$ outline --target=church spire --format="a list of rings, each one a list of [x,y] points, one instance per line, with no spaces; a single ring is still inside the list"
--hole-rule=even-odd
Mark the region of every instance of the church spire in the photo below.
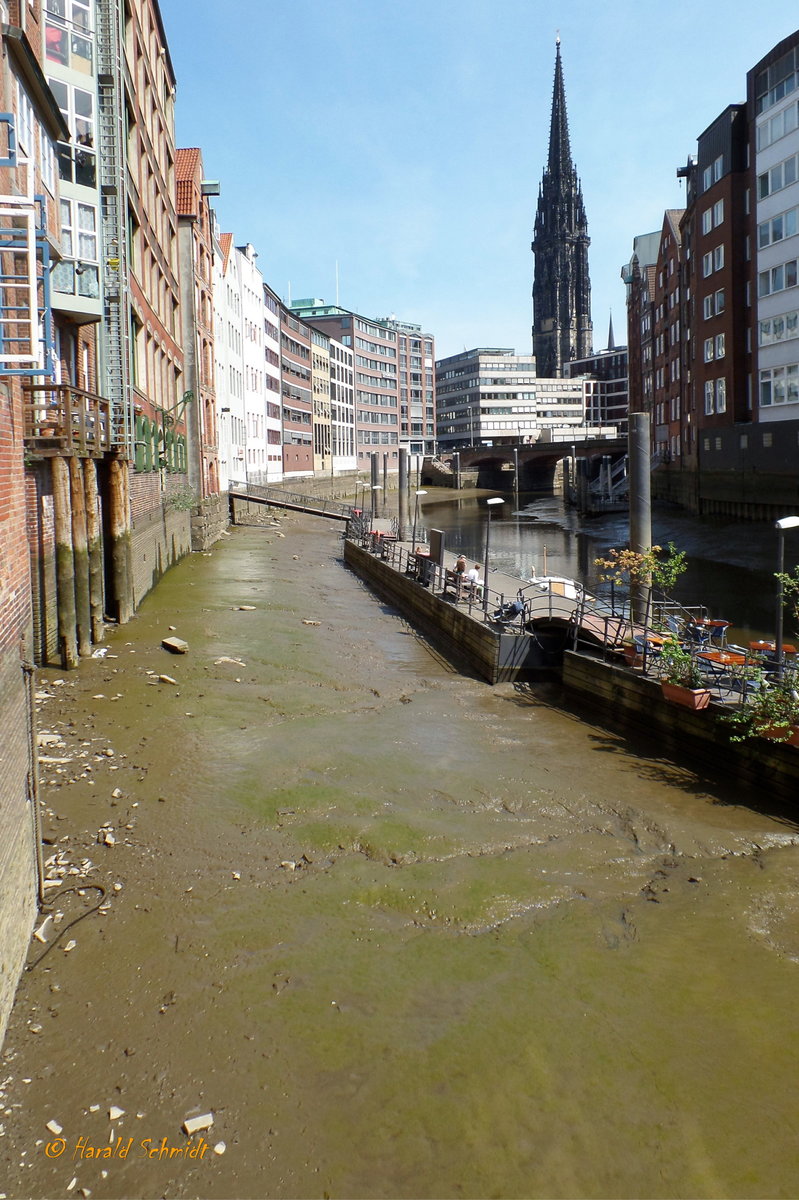
[[[553,90],[549,145],[548,170],[551,175],[564,178],[572,168],[571,154],[560,48],[560,37],[556,41],[556,60]]]
[[[558,35],[557,41],[547,166],[540,185],[532,248],[534,256],[533,309],[533,349],[539,377],[562,377],[569,361],[586,357],[592,353],[592,327],[590,311],[590,281],[588,267],[588,229],[581,187],[571,156],[560,39]]]

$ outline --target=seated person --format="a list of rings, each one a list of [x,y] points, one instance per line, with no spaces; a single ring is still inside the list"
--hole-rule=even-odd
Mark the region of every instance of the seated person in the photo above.
[[[483,582],[480,577],[479,564],[475,563],[473,567],[466,573],[466,578],[474,593],[478,595],[482,595]]]

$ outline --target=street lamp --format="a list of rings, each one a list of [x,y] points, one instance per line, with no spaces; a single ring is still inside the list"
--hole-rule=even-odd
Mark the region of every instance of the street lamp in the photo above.
[[[776,629],[775,652],[778,678],[782,678],[783,672],[783,581],[782,577],[784,570],[784,531],[799,527],[799,516],[794,515],[779,519],[775,523],[778,533],[778,592],[776,616]]]
[[[415,493],[415,504],[413,525],[412,538],[412,553],[415,554],[416,550],[416,534],[419,509],[419,498],[427,494],[427,490],[417,490]]]
[[[488,516],[486,528],[485,549],[484,574],[483,604],[484,616],[487,614],[488,606],[489,545],[490,541],[491,517],[491,511],[493,506],[502,505],[505,501],[501,498],[490,498],[486,501],[487,505]]]

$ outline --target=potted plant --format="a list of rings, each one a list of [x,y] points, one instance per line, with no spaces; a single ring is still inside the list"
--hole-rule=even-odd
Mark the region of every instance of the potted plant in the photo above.
[[[789,676],[767,681],[762,670],[757,669],[757,674],[752,676],[755,689],[746,703],[722,719],[734,729],[729,740],[737,742],[753,737],[760,737],[799,746],[799,693],[796,686],[796,680]]]
[[[662,693],[665,699],[694,710],[704,709],[709,704],[711,693],[703,684],[698,664],[694,656],[682,647],[675,637],[666,639],[661,649],[658,662]]]

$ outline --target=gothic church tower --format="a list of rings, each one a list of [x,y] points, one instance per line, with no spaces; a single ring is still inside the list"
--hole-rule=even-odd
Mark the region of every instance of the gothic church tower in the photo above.
[[[571,156],[559,38],[556,42],[556,57],[548,161],[540,187],[532,248],[534,255],[533,312],[533,351],[539,377],[562,377],[565,363],[590,355],[593,351],[588,258],[589,237],[581,187]]]

